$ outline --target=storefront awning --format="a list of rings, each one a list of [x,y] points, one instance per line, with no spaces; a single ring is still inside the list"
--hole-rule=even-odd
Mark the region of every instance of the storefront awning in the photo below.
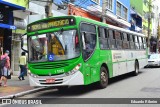
[[[1,8],[5,8],[6,5],[10,10],[25,10],[25,7],[24,7],[14,4],[1,0],[0,1],[0,6]]]
[[[15,30],[16,28],[16,26],[5,24],[0,23],[0,28],[5,28]]]

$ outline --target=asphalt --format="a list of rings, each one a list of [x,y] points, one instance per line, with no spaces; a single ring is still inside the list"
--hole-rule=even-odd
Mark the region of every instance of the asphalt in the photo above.
[[[0,86],[0,99],[9,98],[13,98],[25,95],[31,93],[43,90],[49,87],[33,87],[29,85],[29,83],[28,76],[25,76],[25,80],[22,80],[20,81],[17,76],[13,76],[13,74],[11,79],[8,79],[7,83],[7,87],[4,87],[2,83],[2,86]]]

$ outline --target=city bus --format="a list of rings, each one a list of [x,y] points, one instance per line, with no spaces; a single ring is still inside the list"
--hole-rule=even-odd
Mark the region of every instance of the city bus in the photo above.
[[[79,16],[62,16],[58,17],[52,17],[40,20],[32,23],[27,26],[27,44],[28,50],[26,50],[28,53],[28,59],[29,81],[31,86],[55,86],[60,90],[65,88],[69,86],[84,85],[88,85],[93,83],[100,88],[106,88],[108,84],[109,79],[120,75],[132,72],[133,75],[138,75],[140,69],[147,65],[147,56],[146,39],[145,35],[131,31],[111,25],[86,18]],[[23,40],[22,42],[22,50],[23,48]]]

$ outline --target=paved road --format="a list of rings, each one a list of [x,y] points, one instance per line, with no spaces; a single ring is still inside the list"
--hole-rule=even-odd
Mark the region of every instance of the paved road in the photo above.
[[[43,97],[52,98],[62,97],[73,98],[160,98],[160,68],[146,68],[148,69],[144,69],[140,70],[140,74],[137,76],[133,76],[130,74],[125,75],[112,79],[111,80],[108,87],[105,89],[96,89],[96,87],[92,86],[93,85],[89,86],[71,87],[70,89],[63,93],[59,93],[56,89],[52,89],[41,92],[39,92],[32,94],[24,96],[22,97],[25,98],[31,98],[35,97],[40,98],[45,98]]]
[[[46,102],[44,103],[51,103],[56,102],[61,104],[61,99],[56,99],[59,98],[160,98],[160,68],[146,68],[148,69],[144,69],[140,70],[140,74],[137,76],[133,76],[130,74],[124,75],[110,80],[109,86],[105,89],[96,89],[92,84],[91,86],[71,87],[70,89],[63,93],[59,93],[56,89],[51,89],[39,92],[21,97],[22,98],[56,98],[55,100],[51,99],[45,100]],[[121,107],[125,106],[123,105],[117,104],[119,105],[110,105],[109,107]],[[142,105],[138,105],[135,107],[142,107],[140,106],[149,107],[152,105],[148,105],[144,104]],[[69,106],[67,105],[58,105],[60,104],[56,105],[59,107],[64,106]],[[134,105],[124,105],[126,106],[130,106],[132,107]],[[31,105],[30,107],[35,107],[35,105]],[[87,106],[92,106],[92,107],[94,106],[90,104]],[[158,107],[160,105],[153,105]],[[42,105],[38,106],[36,106],[37,107],[41,107]],[[100,105],[99,103],[99,106],[103,106],[105,105]],[[80,107],[81,107],[81,105],[77,105]],[[76,106],[74,105],[69,105],[72,106]]]

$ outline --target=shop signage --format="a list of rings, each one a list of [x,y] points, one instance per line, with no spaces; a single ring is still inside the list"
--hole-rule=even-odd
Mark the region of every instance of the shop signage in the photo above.
[[[0,22],[0,28],[5,28],[15,30],[16,28],[16,26],[5,24],[1,24]]]
[[[7,24],[8,24],[8,16],[7,12],[4,12],[1,8],[0,10],[0,23]]]
[[[21,29],[26,29],[27,23],[28,22],[24,19],[14,19],[14,26],[16,26],[16,28]]]

